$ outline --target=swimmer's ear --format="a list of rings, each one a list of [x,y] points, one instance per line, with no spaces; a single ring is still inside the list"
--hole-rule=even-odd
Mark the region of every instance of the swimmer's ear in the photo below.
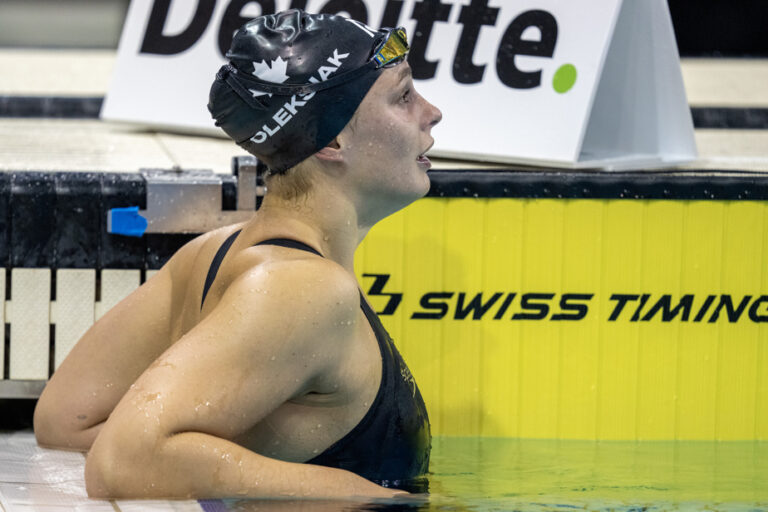
[[[328,145],[317,152],[315,156],[321,160],[332,162],[339,162],[343,160],[341,148],[336,138],[334,138]]]

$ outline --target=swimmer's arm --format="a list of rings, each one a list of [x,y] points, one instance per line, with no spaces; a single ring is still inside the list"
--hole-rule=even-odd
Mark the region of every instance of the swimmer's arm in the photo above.
[[[319,497],[348,496],[392,496],[396,494],[347,471],[318,466],[286,462],[267,458],[231,442],[286,401],[311,389],[312,382],[331,368],[339,352],[353,337],[359,302],[355,280],[335,275],[322,263],[293,262],[290,267],[266,269],[234,281],[210,316],[171,347],[143,374],[117,407],[91,449],[86,464],[86,486],[92,497],[131,498],[168,497],[174,498],[296,496]]]
[[[109,311],[84,334],[48,382],[36,406],[34,417],[34,430],[39,445],[51,448],[87,451],[113,409],[130,385],[154,359],[158,357],[167,345],[169,335],[170,296],[170,278],[167,272],[161,271]]]
[[[107,418],[129,387],[141,374],[167,347],[170,341],[170,325],[174,266],[177,261],[188,259],[204,240],[203,236],[186,245],[155,275],[115,306],[87,330],[48,382],[36,406],[34,417],[34,429],[39,445],[52,448],[85,451],[89,449]]]

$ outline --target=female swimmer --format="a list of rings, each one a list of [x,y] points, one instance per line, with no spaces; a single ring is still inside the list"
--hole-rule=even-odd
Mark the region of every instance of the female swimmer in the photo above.
[[[267,193],[259,210],[245,223],[223,227],[190,241],[155,275],[92,326],[55,373],[40,398],[35,414],[35,433],[41,446],[88,451],[85,482],[90,496],[108,498],[274,496],[343,497],[351,496],[392,497],[428,470],[430,435],[426,408],[410,372],[359,289],[353,270],[353,253],[374,224],[424,195],[429,188],[427,151],[433,143],[431,130],[442,114],[415,91],[406,57],[408,46],[403,29],[375,30],[339,15],[313,15],[293,10],[252,19],[235,34],[227,65],[220,70],[211,89],[209,109],[217,123],[234,141],[268,165]]]

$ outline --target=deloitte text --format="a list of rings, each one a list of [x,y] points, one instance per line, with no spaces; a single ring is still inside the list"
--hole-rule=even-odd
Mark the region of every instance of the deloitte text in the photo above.
[[[378,22],[378,26],[393,27],[411,20],[416,24],[412,32],[409,62],[416,80],[432,79],[436,76],[438,66],[449,66],[455,81],[461,84],[475,84],[483,81],[488,64],[495,66],[498,78],[505,86],[515,89],[534,89],[542,84],[542,69],[521,70],[514,61],[518,55],[549,60],[553,57],[558,38],[558,24],[554,14],[542,9],[533,9],[515,13],[511,22],[504,28],[496,45],[495,55],[477,56],[475,52],[480,34],[484,27],[495,27],[501,9],[514,9],[514,6],[494,7],[489,5],[490,0],[472,0],[469,5],[453,0],[417,0],[409,12],[404,11],[404,0],[381,0],[377,2],[358,0],[328,0],[320,3],[319,13],[346,13],[356,20],[372,25]],[[166,24],[172,4],[187,0],[154,0],[141,42],[140,54],[173,55],[187,51],[195,45],[212,23],[216,30],[218,51],[222,57],[228,50],[234,31],[250,19],[242,14],[246,8],[258,5],[264,14],[275,13],[277,0],[219,0],[225,6],[219,19],[213,19],[218,0],[197,0],[181,5],[191,13],[190,19],[179,33],[167,34]],[[458,38],[449,45],[453,52],[452,60],[427,57],[437,53],[435,48],[428,50],[434,29],[439,24],[448,24],[453,18],[461,27]],[[554,74],[553,85],[556,91],[562,93],[568,91],[576,81],[576,67],[566,63],[559,66]],[[292,0],[279,3],[292,8],[306,8],[309,0]],[[537,28],[538,38],[522,37],[529,27]],[[368,8],[376,4],[375,13]],[[458,11],[457,17],[451,14]]]
[[[579,321],[597,313],[592,311],[598,295],[590,292],[570,293],[499,291],[487,292],[446,291],[428,291],[420,294],[417,309],[405,312],[412,320],[432,320],[451,319],[456,320]],[[604,320],[611,322],[652,322],[729,323],[746,322],[761,323],[768,322],[768,295],[693,294],[609,293],[604,298],[608,303],[603,306]],[[386,305],[377,312],[381,315],[392,315],[398,310],[402,302],[403,294],[385,289],[390,277],[388,274],[362,274],[365,279],[374,279],[368,289],[368,297],[387,297]]]

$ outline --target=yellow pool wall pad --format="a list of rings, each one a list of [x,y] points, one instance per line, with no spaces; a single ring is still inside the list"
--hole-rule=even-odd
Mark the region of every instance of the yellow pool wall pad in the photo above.
[[[768,208],[762,200],[685,200],[473,198],[425,198],[373,228],[355,258],[360,283],[411,368],[428,406],[434,435],[603,440],[768,440],[768,285]]]

